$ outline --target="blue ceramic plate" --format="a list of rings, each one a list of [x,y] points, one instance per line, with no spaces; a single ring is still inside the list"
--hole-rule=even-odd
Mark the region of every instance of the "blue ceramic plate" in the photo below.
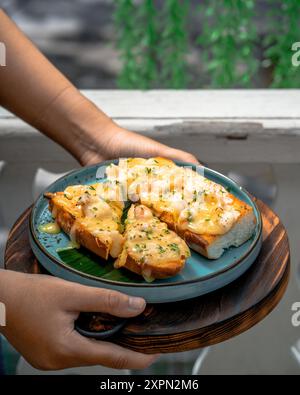
[[[257,207],[247,192],[226,176],[208,168],[203,168],[205,177],[224,186],[237,197],[253,207],[257,221],[256,229],[251,239],[238,248],[231,247],[218,260],[209,260],[193,251],[181,273],[174,277],[149,283],[145,282],[142,278],[124,269],[115,270],[112,261],[106,262],[83,249],[77,250],[63,250],[69,243],[69,237],[62,232],[56,235],[47,234],[39,231],[39,226],[52,220],[48,207],[48,201],[41,195],[37,200],[33,208],[30,221],[30,239],[32,250],[41,264],[52,274],[67,280],[91,286],[114,289],[129,294],[144,297],[149,303],[161,303],[177,301],[196,297],[213,291],[230,283],[239,277],[252,265],[259,253],[262,242],[262,225],[261,216]],[[46,191],[50,192],[63,191],[67,186],[77,184],[91,184],[97,182],[103,182],[106,166],[119,161],[115,160],[76,170],[54,182]],[[176,162],[178,166],[191,165],[183,162]]]

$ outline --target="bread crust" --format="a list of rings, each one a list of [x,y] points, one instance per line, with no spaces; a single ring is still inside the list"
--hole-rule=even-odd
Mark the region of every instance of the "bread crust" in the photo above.
[[[153,262],[143,263],[142,264],[134,259],[131,255],[127,255],[126,261],[124,265],[122,266],[135,273],[142,276],[151,278],[156,279],[161,279],[175,276],[177,274],[183,269],[186,260],[181,258],[177,260],[169,261],[162,265],[157,265],[159,264]]]

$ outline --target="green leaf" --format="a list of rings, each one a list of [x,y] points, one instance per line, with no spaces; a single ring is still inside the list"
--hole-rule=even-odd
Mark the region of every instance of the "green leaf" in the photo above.
[[[68,266],[74,269],[79,271],[84,274],[90,275],[109,280],[114,281],[126,282],[131,283],[142,283],[144,282],[143,278],[123,268],[119,269],[115,269],[113,265],[113,259],[106,261],[87,250],[83,248],[77,249],[72,249],[67,249],[58,251],[58,254],[61,260]]]
[[[124,225],[127,218],[128,212],[132,204],[132,202],[131,201],[127,201],[124,203],[124,207],[123,212],[121,218],[121,224]]]

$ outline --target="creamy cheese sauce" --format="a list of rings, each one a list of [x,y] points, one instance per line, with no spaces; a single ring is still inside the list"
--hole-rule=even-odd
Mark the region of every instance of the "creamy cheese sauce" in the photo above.
[[[188,229],[198,234],[221,235],[227,233],[232,227],[240,216],[240,212],[236,207],[230,193],[222,186],[217,184],[194,171],[190,168],[179,167],[171,163],[153,159],[144,159],[136,158],[134,159],[120,161],[118,166],[112,165],[107,172],[108,177],[116,177],[120,174],[122,181],[127,180],[128,196],[132,201],[139,201],[150,208],[154,209],[156,213],[166,212],[172,214],[173,220],[183,229]]]
[[[101,183],[90,185],[77,185],[68,187],[60,197],[61,203],[65,205],[68,209],[75,217],[74,223],[69,233],[70,241],[77,246],[77,233],[81,226],[85,227],[91,234],[99,239],[105,244],[110,247],[110,254],[116,258],[121,251],[124,239],[120,232],[121,218],[122,214],[123,202],[107,202],[104,197],[105,195],[105,188]]]
[[[48,222],[50,223],[43,224],[38,227],[39,231],[43,233],[53,234],[57,234],[61,232],[61,230],[59,226],[56,222]]]
[[[152,277],[149,269],[143,268],[144,264],[153,262],[157,265],[171,261],[185,260],[190,254],[189,249],[185,242],[175,233],[169,230],[166,224],[161,222],[153,216],[152,212],[146,207],[141,205],[135,207],[134,205],[129,209],[126,225],[125,237],[126,239],[123,252],[116,263],[116,267],[121,267],[126,263],[127,253],[137,262],[142,266],[142,275],[147,281],[151,281]]]

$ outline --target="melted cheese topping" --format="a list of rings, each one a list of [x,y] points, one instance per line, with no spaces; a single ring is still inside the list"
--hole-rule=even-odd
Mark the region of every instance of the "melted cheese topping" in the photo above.
[[[43,233],[53,234],[57,234],[61,232],[61,230],[59,226],[56,222],[48,222],[50,223],[43,224],[39,226],[39,231]]]
[[[190,168],[178,167],[173,162],[159,158],[144,159],[138,158],[133,159],[121,160],[118,166],[112,165],[108,168],[107,173],[109,179],[115,180],[120,176],[120,182],[128,188],[128,198],[133,201],[138,201],[159,213],[166,212],[172,214],[174,221],[183,229],[188,229],[198,234],[219,235],[227,233],[232,227],[240,216],[240,211],[236,209],[232,195],[222,186],[206,178]]]
[[[185,242],[175,233],[169,230],[165,223],[160,222],[158,218],[154,217],[150,209],[142,205],[137,206],[131,205],[126,222],[125,242],[123,252],[115,264],[117,268],[122,267],[126,262],[128,253],[137,262],[142,266],[142,274],[147,281],[151,280],[151,273],[149,273],[149,269],[143,268],[146,263],[150,263],[154,261],[156,265],[172,261],[185,260],[190,254],[189,249]]]
[[[72,242],[76,244],[76,232],[79,227],[83,226],[94,236],[98,238],[105,244],[110,247],[110,253],[113,257],[117,257],[121,251],[124,239],[120,233],[123,202],[112,202],[104,200],[105,192],[105,188],[100,184],[94,184],[92,185],[77,185],[66,188],[63,195],[60,199],[60,204],[64,204],[66,208],[74,215],[76,219],[70,231],[69,235]]]

